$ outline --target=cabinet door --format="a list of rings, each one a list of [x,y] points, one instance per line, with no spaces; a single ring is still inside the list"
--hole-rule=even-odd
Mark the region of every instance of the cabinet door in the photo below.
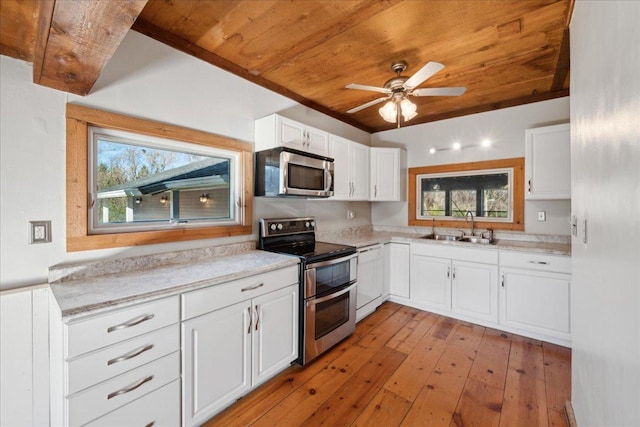
[[[526,130],[526,154],[525,159],[526,181],[526,199],[570,199],[571,195],[570,174],[570,129],[569,124],[558,125]]]
[[[288,147],[300,150],[306,150],[305,140],[305,126],[302,124],[286,118],[278,116],[276,121],[277,131],[277,145],[288,146]]]
[[[351,177],[352,187],[351,200],[368,200],[369,196],[369,165],[370,161],[369,156],[369,147],[358,143],[351,143],[350,164],[351,162]]]
[[[450,260],[425,256],[424,255],[412,254],[411,261],[410,292],[412,301],[420,304],[423,306],[449,311],[451,310],[451,265]]]
[[[183,415],[185,426],[200,424],[248,390],[251,386],[250,375],[251,318],[250,311],[252,307],[249,302],[243,302],[185,321],[182,326],[183,352],[183,396],[184,400]]]
[[[378,246],[361,250],[358,257],[357,282],[358,282],[357,288],[356,307],[359,309],[382,295],[383,281],[383,255],[381,246]]]
[[[255,386],[265,381],[282,370],[298,357],[298,306],[299,288],[297,284],[257,298],[253,300],[253,311],[258,314],[254,316],[253,333],[253,366],[252,385]]]
[[[397,201],[401,200],[400,189],[400,161],[399,156],[400,154],[398,149],[378,148],[373,148],[370,153],[371,159],[371,171],[370,200],[375,201]]]
[[[388,274],[389,286],[389,294],[405,298],[410,298],[410,244],[390,243],[389,245],[389,270]]]
[[[343,138],[332,135],[329,142],[329,157],[334,158],[334,196],[330,199],[335,200],[345,200],[350,198],[352,189],[351,184],[350,150],[350,141]]]
[[[306,151],[323,156],[328,156],[328,132],[321,130],[308,126],[307,125],[305,129],[306,133],[306,146],[305,151]]]
[[[498,275],[497,266],[475,263],[459,261],[452,261],[452,311],[467,316],[493,322],[498,322],[498,309],[497,305],[498,297]]]
[[[570,327],[569,305],[570,301],[570,276],[566,274],[551,273],[507,268],[502,268],[501,273],[501,323],[525,330],[553,336],[564,339],[569,339]]]

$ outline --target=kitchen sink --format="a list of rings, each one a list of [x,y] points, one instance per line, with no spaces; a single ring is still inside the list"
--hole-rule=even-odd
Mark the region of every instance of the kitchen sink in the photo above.
[[[463,236],[465,237],[461,237],[457,238],[458,241],[479,244],[495,244],[495,240],[490,239],[481,237],[473,236]]]
[[[439,234],[430,234],[425,236],[421,238],[426,239],[432,240],[449,241],[458,241],[460,238],[460,236],[451,235]]]

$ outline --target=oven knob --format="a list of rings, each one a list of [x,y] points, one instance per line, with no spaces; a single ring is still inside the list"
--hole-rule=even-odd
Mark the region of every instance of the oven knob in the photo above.
[[[283,225],[281,224],[277,224],[277,228],[278,230],[282,230],[283,229]]]
[[[305,227],[308,228],[310,227],[310,222],[307,221],[305,224]]]
[[[315,221],[311,221],[311,227],[315,227]]]
[[[271,230],[274,231],[276,230],[276,224],[271,224],[270,227]]]

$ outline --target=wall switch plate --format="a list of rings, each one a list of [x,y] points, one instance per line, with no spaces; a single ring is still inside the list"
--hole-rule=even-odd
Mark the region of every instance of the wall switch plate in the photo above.
[[[575,237],[579,236],[578,235],[578,220],[576,215],[573,215],[571,219],[571,234]]]
[[[39,243],[48,243],[52,241],[51,236],[51,221],[30,221],[30,244]]]
[[[542,221],[542,222],[546,221],[546,212],[544,211],[538,211],[537,213],[537,217],[538,221]]]
[[[347,219],[351,219],[355,218],[355,211],[351,210],[347,210]]]

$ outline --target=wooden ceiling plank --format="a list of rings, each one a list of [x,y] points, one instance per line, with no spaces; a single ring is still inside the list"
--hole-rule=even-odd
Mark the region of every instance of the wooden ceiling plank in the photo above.
[[[479,105],[459,110],[454,110],[438,114],[422,116],[412,120],[408,125],[415,125],[469,115],[522,105],[554,99],[569,96],[569,90],[565,89],[560,91],[554,92],[541,93],[534,95],[511,99]],[[378,132],[396,128],[392,123],[387,125],[373,127],[373,132]]]
[[[44,60],[54,13],[55,0],[42,0],[39,4],[39,14],[37,27],[36,40],[33,58],[33,82],[37,84],[41,82]]]
[[[560,46],[552,85],[551,86],[551,91],[557,91],[565,88],[565,84],[570,70],[570,37],[569,30],[567,27],[563,33],[563,38]]]
[[[26,61],[32,61],[33,54],[36,36],[36,25],[38,18],[38,8],[39,4],[38,0],[0,0],[0,54]]]
[[[56,0],[49,29],[40,28],[41,34],[49,34],[40,38],[39,53],[41,57],[38,61],[38,83],[56,89],[84,96],[89,93],[104,67],[128,32],[131,26],[148,0],[126,0],[114,2],[98,1],[64,1]]]
[[[351,125],[367,132],[371,132],[371,129],[355,119],[344,114],[339,113],[304,97],[290,90],[285,87],[274,83],[260,76],[256,76],[238,65],[200,47],[165,31],[144,20],[138,19],[131,29],[154,39],[185,53],[200,59],[222,69],[293,100],[301,104]]]

